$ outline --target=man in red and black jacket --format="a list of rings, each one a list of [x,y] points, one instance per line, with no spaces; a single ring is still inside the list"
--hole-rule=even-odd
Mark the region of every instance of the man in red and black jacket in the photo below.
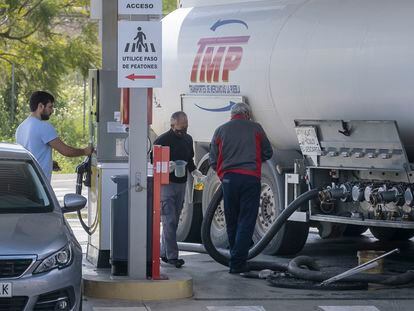
[[[210,145],[210,164],[217,174],[222,182],[224,202],[224,210],[231,256],[230,263],[230,273],[240,273],[249,271],[247,263],[248,252],[251,242],[260,203],[261,184],[260,180],[262,162],[271,158],[273,154],[271,145],[261,125],[250,120],[251,114],[249,105],[242,103],[237,103],[231,107],[231,120],[216,129]]]

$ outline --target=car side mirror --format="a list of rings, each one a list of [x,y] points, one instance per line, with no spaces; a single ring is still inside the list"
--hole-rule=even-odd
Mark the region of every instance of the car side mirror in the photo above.
[[[62,209],[63,214],[64,213],[75,212],[79,211],[83,208],[84,208],[87,202],[87,200],[84,196],[77,194],[66,194],[64,197],[64,205]]]

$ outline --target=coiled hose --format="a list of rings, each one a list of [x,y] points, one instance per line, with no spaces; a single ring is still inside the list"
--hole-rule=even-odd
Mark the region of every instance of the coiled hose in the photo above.
[[[90,174],[91,168],[91,156],[87,156],[81,164],[76,167],[77,178],[76,185],[76,194],[82,195],[82,187],[83,183],[90,188],[91,184],[91,178]],[[92,235],[98,227],[99,221],[99,212],[97,209],[93,223],[89,227],[85,222],[82,217],[81,210],[77,210],[77,215],[81,225],[84,230],[88,235]],[[86,173],[86,178],[84,182],[84,176]]]
[[[287,264],[276,262],[250,261],[248,263],[250,270],[258,270],[269,269],[275,271],[287,271],[296,278],[317,282],[321,282],[334,276],[336,273],[319,271],[319,268],[314,259],[307,256],[300,256],[293,259]],[[260,254],[279,231],[291,215],[306,202],[318,197],[319,189],[313,189],[304,193],[294,200],[279,216],[259,242],[250,249],[248,255],[248,260],[253,258]],[[214,245],[211,239],[210,231],[213,218],[219,204],[223,197],[222,187],[220,187],[214,195],[208,207],[203,219],[201,233],[202,240],[206,251],[215,261],[225,266],[229,266],[229,262],[230,256],[228,251],[222,250],[219,251]],[[410,270],[398,275],[378,275],[372,274],[354,275],[342,280],[344,282],[377,283],[388,285],[403,285],[414,281],[414,271]]]
[[[319,271],[319,268],[313,258],[306,256],[298,256],[290,261],[288,267],[288,272],[298,278],[317,282],[321,282],[335,276],[337,273]],[[409,270],[403,273],[395,275],[373,274],[366,273],[353,275],[341,280],[345,282],[359,282],[376,283],[386,285],[393,285],[393,286],[406,284],[414,281],[414,271]]]
[[[279,216],[259,242],[252,247],[249,251],[248,260],[254,258],[262,252],[282,227],[290,216],[300,207],[305,203],[312,199],[317,198],[319,191],[317,188],[306,192],[301,195],[292,202],[289,205]],[[229,260],[230,256],[228,251],[219,251],[214,245],[211,239],[210,230],[212,221],[217,208],[223,197],[222,187],[219,187],[212,199],[203,218],[201,233],[201,237],[206,250],[213,259],[222,265],[229,266]],[[266,269],[287,271],[287,264],[275,262],[271,263],[258,261],[249,261],[249,269],[256,270]]]

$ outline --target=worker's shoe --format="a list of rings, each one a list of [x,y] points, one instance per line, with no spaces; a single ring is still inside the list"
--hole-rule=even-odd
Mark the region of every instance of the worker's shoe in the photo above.
[[[248,272],[250,271],[250,269],[247,263],[245,263],[245,264],[238,267],[231,267],[229,271],[230,274],[238,274]]]
[[[161,257],[161,260],[166,263],[170,264],[176,267],[177,268],[181,268],[185,263],[186,262],[182,259],[168,259],[165,257]]]

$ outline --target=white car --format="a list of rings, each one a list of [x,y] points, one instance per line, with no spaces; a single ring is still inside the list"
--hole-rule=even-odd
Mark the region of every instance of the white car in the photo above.
[[[86,205],[86,198],[76,194],[67,194],[64,198],[64,206],[60,207],[52,188],[37,162],[29,152],[19,145],[0,143],[0,311],[7,310],[81,310],[82,306],[81,292],[82,264],[82,250],[63,214],[69,212],[80,210]]]

